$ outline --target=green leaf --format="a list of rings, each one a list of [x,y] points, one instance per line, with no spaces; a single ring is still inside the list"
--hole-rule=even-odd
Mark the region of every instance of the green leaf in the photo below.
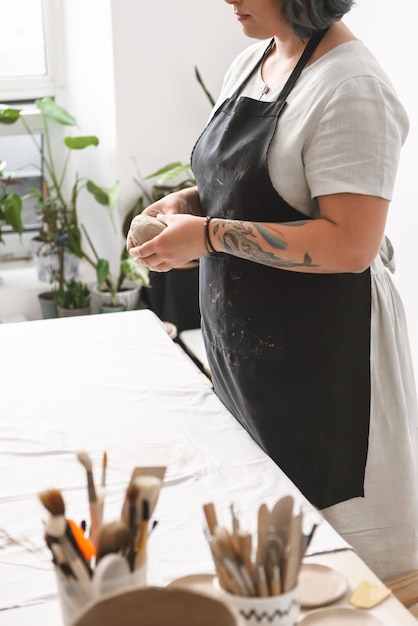
[[[53,120],[62,125],[72,126],[76,126],[77,122],[75,118],[63,107],[54,102],[49,96],[44,98],[35,100],[35,104],[42,114],[45,117]]]
[[[118,203],[119,196],[120,190],[120,182],[116,181],[113,186],[109,189],[108,193],[109,199],[109,208],[112,221],[113,223],[113,216]]]
[[[78,150],[83,149],[87,147],[92,145],[96,146],[99,145],[99,139],[95,136],[79,136],[77,137],[65,137],[64,142],[66,146],[70,149]]]
[[[7,108],[0,111],[0,123],[5,124],[10,124],[8,125],[15,123],[20,116],[20,110],[16,109]]]
[[[99,259],[99,260],[96,267],[96,271],[98,286],[100,287],[107,279],[109,275],[109,262],[105,259]]]
[[[21,234],[23,229],[22,224],[21,216],[22,208],[22,202],[20,197],[17,193],[13,193],[7,195],[4,199],[4,207],[5,217],[7,222],[17,233]]]
[[[149,287],[150,284],[149,279],[149,272],[148,268],[135,264],[133,258],[129,257],[121,261],[122,269],[127,279],[133,282],[144,286]]]
[[[97,185],[93,181],[89,180],[87,182],[87,189],[95,198],[98,203],[104,206],[109,206],[110,202],[110,198],[109,193],[106,189]]]
[[[178,176],[186,171],[190,170],[190,164],[184,164],[180,162],[174,162],[167,165],[153,173],[144,178],[147,179],[158,177],[158,185],[172,179]]]

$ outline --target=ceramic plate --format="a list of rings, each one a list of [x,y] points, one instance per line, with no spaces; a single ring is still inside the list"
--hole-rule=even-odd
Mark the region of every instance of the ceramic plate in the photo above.
[[[185,587],[193,591],[200,593],[204,593],[213,595],[217,595],[216,594],[213,584],[213,580],[215,576],[211,574],[198,574],[194,575],[191,575],[176,579],[167,585],[168,588],[179,587]]]
[[[334,607],[322,610],[316,611],[306,616],[299,622],[298,626],[337,626],[356,626],[361,624],[361,626],[383,626],[382,622],[375,617],[365,612],[360,611],[356,609]]]
[[[327,605],[339,599],[346,593],[348,586],[348,582],[344,575],[329,567],[324,565],[313,563],[303,563],[299,576],[300,594],[301,607],[308,609]]]

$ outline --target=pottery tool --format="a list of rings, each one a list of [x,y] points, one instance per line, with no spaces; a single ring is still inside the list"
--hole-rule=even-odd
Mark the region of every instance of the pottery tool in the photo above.
[[[252,562],[252,535],[248,532],[240,531],[236,537],[238,544],[239,552],[242,563],[248,572],[254,584],[256,581],[256,577],[253,563]]]
[[[235,582],[240,591],[240,595],[249,596],[254,593],[252,580],[240,560],[239,555],[235,552],[230,533],[224,527],[217,527],[212,538],[212,544],[217,555],[221,563],[230,576]]]
[[[235,570],[231,574],[231,567],[227,566],[222,549],[220,547],[216,538],[207,531],[204,531],[209,544],[219,582],[222,588],[231,593],[237,595],[242,595],[242,589],[239,581],[237,578],[236,568],[232,568]]]
[[[82,451],[77,453],[77,458],[86,470],[87,480],[88,496],[90,515],[90,536],[93,542],[97,547],[97,534],[100,524],[99,520],[100,518],[100,514],[98,508],[97,496],[94,482],[92,466],[92,462],[89,455],[86,452]]]
[[[65,503],[60,491],[56,489],[51,489],[38,494],[41,502],[50,514],[45,526],[45,531],[47,543],[56,558],[59,550],[51,548],[51,544],[59,543],[61,550],[60,564],[68,566],[71,570],[73,577],[80,581],[90,580],[92,571],[90,567],[77,543],[77,542],[65,517]]]
[[[267,505],[264,503],[259,506],[257,518],[257,539],[256,562],[258,564],[264,564],[265,559],[266,543],[267,534],[270,521],[270,513]]]
[[[268,588],[267,580],[264,566],[262,564],[258,564],[257,569],[257,588],[259,597],[266,597],[269,595]]]
[[[274,527],[275,531],[282,541],[284,546],[286,546],[288,542],[288,537],[294,505],[294,499],[292,495],[287,495],[278,500],[273,507],[271,512],[270,525]]]
[[[302,525],[303,514],[300,512],[297,514],[292,516],[289,530],[287,550],[284,558],[285,564],[283,580],[283,591],[286,592],[294,588],[296,584],[301,565],[301,543],[303,538]]]
[[[218,522],[215,508],[214,503],[210,502],[203,505],[203,509],[206,521],[210,534],[213,535],[217,526],[218,526]]]
[[[311,529],[308,535],[303,535],[301,547],[301,560],[305,555],[308,548],[312,540],[318,526],[317,522],[316,524],[313,524]]]
[[[270,595],[277,595],[281,593],[282,587],[281,578],[282,574],[281,570],[283,554],[285,550],[285,547],[274,526],[270,526],[267,533],[265,555],[265,569]]]
[[[119,554],[125,556],[130,546],[131,538],[130,528],[122,521],[116,519],[116,521],[104,523],[100,528],[97,535],[97,550],[96,565],[105,556],[110,553]]]

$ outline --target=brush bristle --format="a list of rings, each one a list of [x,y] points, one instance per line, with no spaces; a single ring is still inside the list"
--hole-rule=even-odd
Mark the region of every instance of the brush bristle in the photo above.
[[[65,505],[63,497],[60,490],[56,489],[51,489],[42,492],[38,494],[40,500],[44,506],[50,513],[53,516],[65,516]]]
[[[98,546],[97,551],[97,560],[98,560],[108,553],[123,553],[127,551],[130,544],[131,534],[127,525],[121,521],[115,521],[103,524],[100,528],[98,532],[97,542]]]
[[[157,502],[162,485],[161,479],[153,475],[142,475],[135,478],[135,483],[139,490],[140,494],[141,508],[143,500],[149,502],[149,510],[148,508],[149,516],[151,517]]]
[[[133,482],[131,482],[127,489],[126,495],[128,501],[131,505],[135,505],[137,501],[139,494],[139,489],[137,485]]]
[[[80,462],[85,468],[87,471],[91,472],[92,470],[92,462],[89,455],[84,451],[81,451],[77,453],[77,457]]]

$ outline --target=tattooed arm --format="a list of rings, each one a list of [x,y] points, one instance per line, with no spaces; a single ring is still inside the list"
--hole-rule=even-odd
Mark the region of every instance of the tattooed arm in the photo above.
[[[251,222],[213,218],[210,224],[210,239],[216,251],[230,254],[266,265],[288,270],[315,273],[361,272],[369,266],[377,255],[384,232],[389,202],[378,197],[344,193],[325,196],[318,199],[320,210],[320,219],[277,224]]]
[[[361,272],[369,266],[377,255],[383,236],[389,202],[377,197],[353,194],[335,194],[319,198],[320,214],[319,219],[285,223],[264,223],[222,219],[213,217],[210,223],[210,239],[215,250],[266,265],[292,271],[318,273]],[[206,254],[208,250],[205,244],[204,229],[205,219],[188,208],[188,214],[183,207],[165,205],[165,211],[157,216],[168,225],[160,235],[138,247],[129,250],[138,264],[147,266],[156,271],[167,271]]]

